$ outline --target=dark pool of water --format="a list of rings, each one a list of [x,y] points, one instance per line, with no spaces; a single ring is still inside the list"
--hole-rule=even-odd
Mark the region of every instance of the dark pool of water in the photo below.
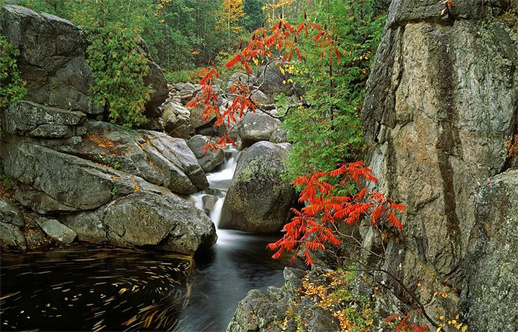
[[[153,252],[109,248],[77,247],[57,248],[47,252],[25,254],[5,251],[1,252],[0,301],[0,330],[83,331],[158,330],[199,331],[224,331],[234,312],[239,301],[252,289],[265,289],[269,286],[283,284],[282,271],[287,262],[272,261],[264,247],[279,236],[253,236],[231,231],[219,231],[220,240],[212,249],[196,257],[196,262],[183,259],[175,255]]]

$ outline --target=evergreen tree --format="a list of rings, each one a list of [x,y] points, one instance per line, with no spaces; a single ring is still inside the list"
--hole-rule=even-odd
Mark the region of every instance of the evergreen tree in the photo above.
[[[259,28],[265,19],[264,13],[262,8],[263,4],[261,0],[245,0],[244,5],[244,10],[246,14],[245,21],[245,26],[248,31],[253,31]]]

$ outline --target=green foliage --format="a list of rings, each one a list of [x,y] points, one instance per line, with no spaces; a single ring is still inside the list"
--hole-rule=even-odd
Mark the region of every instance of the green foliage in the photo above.
[[[88,49],[88,62],[94,72],[95,84],[92,89],[97,103],[109,109],[111,121],[131,127],[143,124],[147,120],[144,114],[145,104],[150,98],[152,91],[151,86],[144,85],[144,78],[147,74],[149,69],[149,61],[143,52],[138,46],[139,36],[129,37],[125,30],[106,30],[94,35],[91,39],[91,44]]]
[[[70,1],[66,0],[18,0],[15,4],[29,8],[37,12],[44,12],[52,14],[61,17],[69,19],[72,12],[72,9],[70,5]]]
[[[172,84],[176,83],[189,82],[197,81],[196,80],[198,77],[198,70],[178,70],[180,71],[167,72],[163,73],[168,83]]]
[[[308,172],[332,170],[340,162],[360,159],[363,147],[360,113],[364,96],[363,92],[377,46],[380,40],[385,17],[374,17],[372,1],[346,2],[333,0],[320,7],[318,18],[320,26],[326,25],[337,38],[336,44],[342,59],[329,64],[329,56],[321,56],[329,50],[312,42],[303,45],[306,61],[290,64],[284,69],[292,75],[292,80],[305,90],[304,101],[297,106],[290,105],[284,100],[283,106],[285,115],[284,127],[288,130],[288,139],[294,143],[290,156],[288,168],[289,178],[293,179]]]
[[[0,165],[0,183],[4,188],[9,189],[12,187],[12,184],[8,177],[6,175],[2,165]]]
[[[172,71],[176,71],[184,69],[191,69],[200,64],[205,64],[215,57],[221,44],[222,37],[215,32],[216,16],[219,6],[219,1],[179,0],[161,0],[162,5],[158,15],[160,26],[155,26],[153,31],[147,28],[143,36],[151,45],[157,49],[157,56],[162,67]]]
[[[150,98],[152,91],[151,86],[144,83],[144,79],[149,71],[149,60],[146,56],[143,42],[140,35],[153,12],[147,8],[141,8],[147,4],[147,0],[136,0],[130,7],[125,0],[107,0],[100,2],[82,0],[75,3],[73,19],[84,27],[89,35],[90,45],[87,50],[88,56],[88,63],[93,70],[95,83],[92,89],[97,103],[109,110],[111,121],[128,127],[141,125],[147,121],[144,115],[145,104]]]
[[[21,79],[17,64],[17,58],[19,55],[19,51],[10,44],[5,37],[0,35],[0,108],[6,107],[9,103],[17,101],[23,98],[27,92],[26,87],[25,89],[26,82]]]
[[[30,8],[38,12],[45,12],[59,16],[80,24],[86,28],[99,27],[99,23],[104,23],[105,27],[116,22],[125,23],[121,26],[131,29],[138,28],[138,32],[147,43],[151,53],[158,63],[166,70],[175,71],[194,68],[212,63],[220,51],[227,51],[239,41],[234,34],[230,36],[231,44],[229,40],[229,36],[216,29],[217,21],[222,17],[220,8],[223,1],[187,0],[105,0],[101,1],[87,0],[70,1],[66,0],[16,0],[16,4]],[[240,18],[238,23],[249,31],[258,28],[264,19],[262,8],[263,0],[245,0],[244,5],[245,16]],[[8,0],[0,0],[0,5],[9,4]],[[96,6],[103,10],[93,10]],[[78,17],[78,13],[85,14]]]
[[[114,183],[111,191],[112,192],[110,192],[113,197],[115,197],[117,195],[118,191],[118,186],[115,184]]]
[[[264,12],[262,8],[264,3],[260,0],[244,0],[244,10],[246,14],[245,19],[245,28],[249,31],[253,31],[259,28],[264,21],[265,21],[265,17]]]

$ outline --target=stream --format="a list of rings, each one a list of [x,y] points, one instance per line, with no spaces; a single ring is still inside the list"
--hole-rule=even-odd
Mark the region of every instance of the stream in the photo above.
[[[271,260],[271,253],[265,250],[267,244],[277,239],[281,235],[252,235],[236,231],[217,229],[218,242],[210,249],[196,256],[194,262],[174,254],[142,250],[113,248],[86,245],[64,246],[43,252],[22,253],[5,250],[1,252],[0,287],[0,330],[59,331],[91,330],[96,331],[146,330],[202,331],[224,331],[232,317],[239,301],[252,289],[266,290],[269,286],[279,286],[283,284],[282,270],[289,262]],[[235,168],[237,151],[231,149],[227,153],[226,162],[215,172],[207,174],[210,186],[205,192],[192,195],[190,199],[203,210],[203,195],[209,194],[218,197],[209,215],[217,227],[226,193]]]

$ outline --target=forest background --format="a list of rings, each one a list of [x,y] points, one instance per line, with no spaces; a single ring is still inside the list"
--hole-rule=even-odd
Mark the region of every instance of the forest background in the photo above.
[[[7,3],[20,5],[66,18],[83,27],[89,39],[88,61],[94,72],[96,82],[93,89],[98,103],[110,112],[110,117],[113,122],[130,126],[138,126],[145,122],[144,107],[152,92],[143,82],[148,70],[146,55],[138,49],[142,47],[148,48],[154,59],[162,68],[169,83],[199,81],[200,68],[215,67],[222,77],[221,82],[234,71],[246,72],[244,68],[234,67],[230,70],[224,66],[243,45],[247,45],[255,31],[263,26],[270,27],[281,20],[294,26],[301,21],[310,20],[324,29],[332,39],[333,52],[339,55],[332,65],[322,55],[330,45],[310,41],[319,30],[310,31],[310,38],[297,38],[303,61],[293,61],[281,71],[305,93],[303,103],[288,103],[280,95],[278,107],[294,147],[290,157],[289,174],[291,179],[317,171],[331,171],[341,162],[362,159],[362,138],[360,116],[364,88],[384,24],[384,18],[376,12],[376,0],[347,1],[341,0],[79,0],[0,0],[0,6]]]

